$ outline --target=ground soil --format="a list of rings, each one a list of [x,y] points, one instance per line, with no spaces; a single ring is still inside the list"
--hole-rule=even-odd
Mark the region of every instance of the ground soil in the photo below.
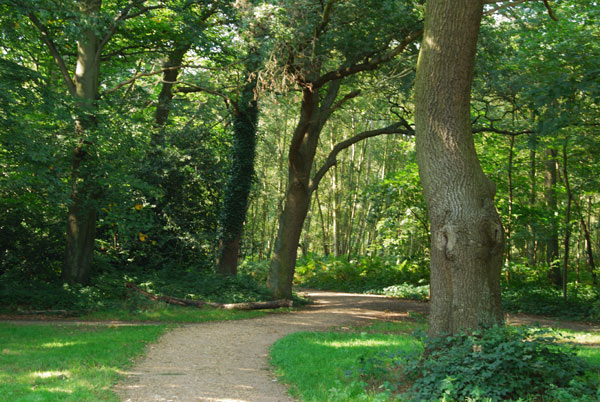
[[[299,331],[345,330],[353,326],[368,324],[374,320],[408,320],[428,313],[428,303],[387,298],[383,296],[351,294],[320,291],[306,291],[305,294],[313,300],[313,304],[292,313],[272,314],[255,319],[182,325],[167,333],[155,344],[149,346],[146,356],[137,361],[132,368],[125,373],[125,379],[115,386],[115,390],[123,401],[161,401],[268,402],[293,401],[284,385],[280,384],[272,371],[268,357],[269,347],[278,339],[288,334]],[[600,327],[578,322],[558,321],[542,317],[519,315],[507,316],[507,322],[511,324],[538,324],[595,332],[600,331]],[[48,322],[36,320],[22,320],[23,323]],[[87,322],[69,321],[74,324],[100,324]],[[110,321],[109,325],[120,325]]]

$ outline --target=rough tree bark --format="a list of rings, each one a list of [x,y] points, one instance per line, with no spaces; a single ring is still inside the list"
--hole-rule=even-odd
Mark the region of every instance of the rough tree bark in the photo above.
[[[428,208],[431,228],[431,307],[429,335],[434,336],[503,323],[500,293],[500,277],[504,244],[504,232],[494,204],[495,186],[483,173],[474,146],[470,117],[470,94],[478,34],[484,2],[478,0],[429,0],[427,4],[425,27],[418,63],[415,88],[416,148],[420,175]]]

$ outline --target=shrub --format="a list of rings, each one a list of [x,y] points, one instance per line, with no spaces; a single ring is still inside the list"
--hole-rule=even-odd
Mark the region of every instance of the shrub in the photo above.
[[[529,285],[515,286],[504,286],[502,294],[503,309],[508,312],[520,312],[566,318],[572,320],[589,320],[596,321],[600,319],[600,296],[596,290],[590,286],[582,285],[569,284],[568,287],[566,302],[563,298],[562,290],[548,286]]]
[[[363,292],[380,289],[402,283],[418,283],[428,278],[428,271],[427,264],[420,260],[406,260],[396,263],[388,262],[377,256],[368,256],[349,259],[345,256],[336,257],[334,256],[320,257],[312,254],[301,258],[297,262],[294,280],[295,285],[322,289],[342,291]]]
[[[410,284],[402,284],[398,285],[395,285],[384,288],[382,290],[369,292],[370,293],[381,294],[389,297],[393,297],[403,299],[426,301],[429,296],[429,285],[423,285],[417,286]]]
[[[500,400],[524,398],[532,398],[536,400],[568,395],[570,400],[592,400],[596,393],[597,380],[584,376],[589,364],[577,356],[573,347],[557,344],[550,330],[537,328],[494,327],[487,330],[425,340],[425,346],[428,351],[424,360],[413,360],[406,364],[407,371],[415,380],[410,393],[416,400],[429,400],[441,398],[448,400]]]

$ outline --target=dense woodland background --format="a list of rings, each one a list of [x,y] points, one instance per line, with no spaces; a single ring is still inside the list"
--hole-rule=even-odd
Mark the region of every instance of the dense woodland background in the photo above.
[[[308,109],[319,110],[314,156],[304,168],[314,180],[324,166],[328,169],[312,188],[306,219],[293,221],[301,227],[294,284],[332,289],[381,292],[403,297],[426,298],[429,273],[429,225],[415,158],[413,114],[413,86],[424,12],[422,1],[362,0],[331,1],[117,0],[0,0],[0,304],[14,308],[101,309],[125,297],[125,281],[140,284],[155,292],[214,301],[264,300],[270,296],[266,284],[278,235],[278,224],[289,194],[294,140]],[[600,129],[600,35],[598,2],[589,0],[566,0],[552,4],[552,18],[542,2],[527,2],[516,7],[487,6],[480,34],[472,99],[473,135],[483,169],[497,185],[496,203],[507,236],[503,277],[505,309],[600,319],[597,264],[600,250]],[[314,105],[305,98],[303,82],[321,82]]]

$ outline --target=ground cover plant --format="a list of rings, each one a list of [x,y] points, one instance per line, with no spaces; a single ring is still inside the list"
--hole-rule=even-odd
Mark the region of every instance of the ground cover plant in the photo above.
[[[417,322],[379,323],[372,326],[354,328],[347,332],[307,333],[295,334],[282,339],[274,345],[271,352],[272,360],[283,381],[292,384],[292,394],[306,401],[343,401],[347,400],[368,401],[406,400],[473,401],[518,400],[525,401],[559,401],[566,400],[595,401],[599,396],[597,371],[600,366],[600,349],[596,346],[600,335],[592,333],[522,327],[494,328],[485,332],[449,337],[423,343],[424,338],[415,335],[423,332],[424,324]],[[425,345],[432,350],[425,360],[420,359]]]
[[[167,328],[163,325],[141,326],[127,326],[21,325],[0,323],[0,394],[3,400],[18,401],[94,401],[101,400],[108,401],[119,400],[110,389],[121,377],[123,368],[131,366],[134,358],[142,353],[148,343],[155,342]]]
[[[43,279],[36,278],[27,280],[9,277],[11,273],[5,273],[0,279],[0,292],[0,314],[19,314],[35,311],[62,312],[62,316],[77,317],[84,319],[141,321],[194,322],[250,318],[266,314],[260,311],[228,311],[209,308],[181,307],[153,301],[125,287],[126,283],[131,282],[154,294],[219,303],[229,303],[261,301],[271,300],[271,296],[266,287],[247,275],[228,277],[205,272],[186,272],[177,274],[170,272],[137,272],[126,274],[113,271],[109,271],[92,278],[90,285],[68,284],[64,283],[57,278]],[[302,304],[303,300],[295,297],[295,304]]]

